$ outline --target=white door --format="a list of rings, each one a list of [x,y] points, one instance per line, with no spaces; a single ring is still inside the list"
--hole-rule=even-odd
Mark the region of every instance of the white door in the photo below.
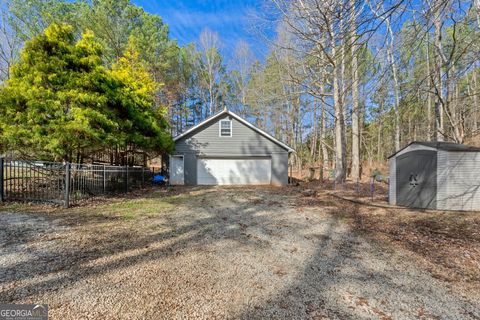
[[[170,159],[170,184],[175,185],[183,185],[184,183],[184,157],[182,156],[171,156]]]
[[[242,185],[249,184],[254,185],[271,184],[271,159],[264,158],[260,159],[247,158],[229,159],[207,158],[199,158],[197,161],[197,184],[202,185]]]

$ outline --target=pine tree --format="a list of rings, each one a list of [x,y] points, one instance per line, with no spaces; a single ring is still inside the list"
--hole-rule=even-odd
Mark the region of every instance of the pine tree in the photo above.
[[[112,75],[120,84],[119,90],[116,92],[116,96],[112,97],[122,109],[118,110],[120,126],[123,138],[123,143],[136,146],[146,151],[152,150],[163,151],[171,151],[173,148],[173,142],[168,132],[168,125],[167,118],[168,109],[164,106],[154,107],[154,98],[159,86],[154,80],[148,70],[145,62],[140,59],[140,54],[137,49],[137,40],[131,35],[126,49],[123,55],[112,67]]]
[[[76,43],[72,26],[64,24],[52,24],[40,35],[27,42],[18,62],[12,69],[11,77],[0,90],[0,121],[1,145],[6,149],[22,152],[27,156],[50,160],[81,161],[85,155],[113,146],[123,146],[131,144],[145,151],[152,150],[159,152],[171,150],[173,143],[167,132],[164,108],[153,110],[153,95],[157,86],[138,58],[138,53],[128,47],[124,57],[120,58],[113,71],[106,69],[102,63],[102,46],[95,40],[92,32],[85,32]]]
[[[110,133],[115,131],[116,125],[106,111],[106,92],[112,90],[108,74],[101,64],[101,47],[94,41],[92,33],[85,33],[82,39],[76,44],[71,26],[63,24],[52,24],[43,34],[27,42],[20,56],[19,62],[13,66],[11,77],[5,84],[1,91],[1,114],[0,118],[3,143],[9,148],[42,158],[71,161],[76,154],[90,148],[109,144],[116,141]]]

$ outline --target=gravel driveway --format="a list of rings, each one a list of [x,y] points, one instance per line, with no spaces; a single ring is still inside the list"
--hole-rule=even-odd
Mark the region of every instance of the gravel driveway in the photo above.
[[[122,200],[111,204],[35,213],[0,213],[0,302],[31,303],[48,303],[52,319],[100,318],[105,319],[184,319],[188,318],[209,319],[241,318],[247,319],[480,319],[480,293],[462,290],[458,285],[434,278],[420,259],[412,253],[369,240],[368,236],[353,232],[340,215],[336,215],[336,199],[327,196],[313,205],[300,201],[302,194],[294,188],[180,188],[171,193],[152,192],[141,198]]]

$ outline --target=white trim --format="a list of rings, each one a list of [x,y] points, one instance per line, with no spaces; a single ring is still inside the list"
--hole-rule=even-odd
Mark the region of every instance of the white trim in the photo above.
[[[179,135],[174,138],[173,141],[177,141],[190,133],[195,130],[214,120],[223,115],[227,114],[229,115],[250,128],[284,148],[289,152],[295,152],[295,150],[291,148],[287,145],[272,136],[264,131],[256,127],[250,123],[234,113],[226,109],[221,112],[214,115],[208,118]]]
[[[232,137],[232,120],[230,119],[222,119],[218,122],[219,126],[219,136],[220,138],[225,137]],[[230,126],[230,134],[228,135],[222,135],[221,131],[222,129],[221,123],[225,121],[225,122],[229,122]]]

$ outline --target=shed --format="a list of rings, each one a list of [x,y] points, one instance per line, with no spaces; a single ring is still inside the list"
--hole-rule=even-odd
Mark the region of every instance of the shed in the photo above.
[[[466,145],[448,142],[413,142],[389,157],[389,204],[418,208],[423,208],[445,210],[480,210],[480,148]]]
[[[233,112],[225,109],[186,131],[174,138],[175,150],[170,157],[170,183],[176,185],[270,185],[288,185],[288,157],[294,150],[269,134],[253,125]]]

